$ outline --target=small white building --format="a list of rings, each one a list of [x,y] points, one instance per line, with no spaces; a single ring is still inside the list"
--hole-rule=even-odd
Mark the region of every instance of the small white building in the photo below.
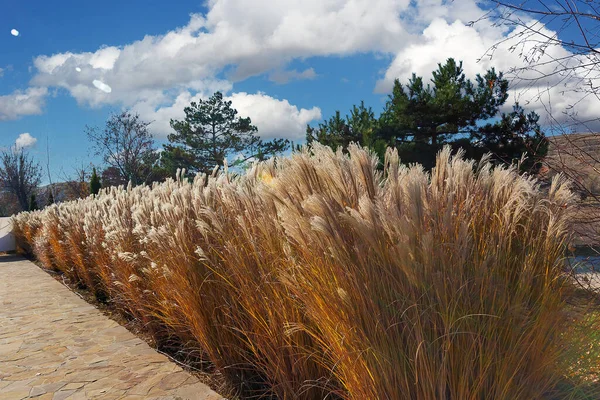
[[[14,236],[12,232],[12,228],[11,217],[0,217],[0,252],[10,251],[14,251],[16,247],[15,246],[15,240]]]

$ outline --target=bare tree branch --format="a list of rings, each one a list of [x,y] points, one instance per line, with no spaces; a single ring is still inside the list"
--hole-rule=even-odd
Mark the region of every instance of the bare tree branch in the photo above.
[[[23,149],[18,149],[15,147],[0,153],[0,186],[3,190],[13,194],[17,199],[22,210],[28,210],[29,206],[29,199],[41,182],[42,170],[39,164]]]
[[[86,133],[92,143],[95,154],[101,156],[108,166],[116,169],[123,180],[130,181],[135,185],[146,182],[151,173],[152,165],[157,160],[157,155],[154,149],[154,141],[148,129],[150,122],[142,121],[138,114],[133,114],[127,110],[117,114],[112,114],[107,121],[104,129],[86,126]]]
[[[87,197],[90,194],[89,181],[91,175],[92,165],[83,163],[81,165],[74,168],[72,174],[68,175],[63,172],[62,179],[66,188],[66,196],[68,200],[70,200]]]

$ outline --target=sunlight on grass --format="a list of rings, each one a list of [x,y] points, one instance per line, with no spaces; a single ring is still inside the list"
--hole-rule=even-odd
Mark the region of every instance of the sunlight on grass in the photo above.
[[[51,206],[43,211],[19,214],[13,221],[20,248],[114,303],[124,315],[140,320],[157,341],[175,341],[190,349],[201,349],[203,358],[220,370],[248,396],[275,396],[280,399],[482,399],[529,399],[546,397],[558,391],[567,373],[574,375],[588,367],[574,363],[567,372],[562,364],[571,349],[560,336],[571,324],[564,306],[568,279],[563,270],[569,204],[574,200],[565,183],[556,177],[547,193],[542,193],[533,178],[520,176],[514,168],[492,167],[485,159],[478,165],[444,149],[430,175],[419,166],[403,167],[396,151],[388,150],[383,168],[378,168],[378,156],[352,145],[347,155],[317,144],[287,157],[256,164],[240,177],[226,172],[196,177],[192,182],[179,178],[149,187],[106,188],[98,196]]]

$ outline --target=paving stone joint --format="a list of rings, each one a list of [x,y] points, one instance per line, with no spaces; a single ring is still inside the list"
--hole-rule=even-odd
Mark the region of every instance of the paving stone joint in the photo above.
[[[123,399],[190,400],[224,400],[221,396],[176,364],[69,290],[28,260],[14,256],[1,256],[0,261],[0,400],[36,399],[41,400]]]

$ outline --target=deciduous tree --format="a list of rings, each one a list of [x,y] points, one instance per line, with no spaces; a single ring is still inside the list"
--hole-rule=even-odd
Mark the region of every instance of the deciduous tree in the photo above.
[[[126,182],[130,181],[135,185],[147,182],[151,176],[153,167],[158,158],[154,145],[154,140],[147,127],[152,123],[143,121],[138,114],[126,110],[118,114],[112,114],[107,121],[103,129],[86,126],[86,133],[92,143],[95,154],[101,156],[106,164],[110,167],[115,168],[121,178]]]
[[[16,198],[22,210],[29,210],[30,198],[41,182],[42,170],[39,164],[23,149],[18,149],[15,147],[5,151],[0,154],[0,184],[3,190],[13,194]]]

